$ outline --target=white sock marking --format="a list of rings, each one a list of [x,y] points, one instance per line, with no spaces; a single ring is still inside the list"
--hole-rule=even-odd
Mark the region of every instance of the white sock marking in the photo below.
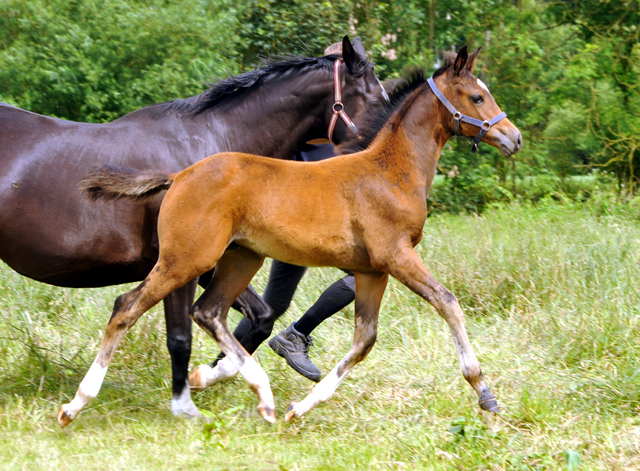
[[[189,384],[187,380],[184,388],[179,396],[174,396],[171,401],[171,411],[174,416],[186,415],[187,416],[201,416],[201,414],[194,403],[191,398]]]
[[[97,396],[105,377],[108,367],[101,367],[95,360],[79,386],[76,394],[74,398],[65,409],[66,414],[73,419],[75,419],[82,409],[93,399]]]
[[[345,371],[341,377],[337,373],[339,367],[339,363],[321,382],[316,385],[308,396],[304,400],[299,403],[295,404],[293,409],[295,412],[296,417],[300,417],[317,405],[328,400],[334,393],[338,386],[344,378],[348,371]]]

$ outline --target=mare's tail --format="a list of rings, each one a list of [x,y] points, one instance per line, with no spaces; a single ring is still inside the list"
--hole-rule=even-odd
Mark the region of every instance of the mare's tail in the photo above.
[[[146,201],[152,199],[162,192],[170,187],[173,181],[173,175],[152,171],[142,171],[126,167],[111,165],[104,165],[93,170],[80,181],[78,188],[90,201],[126,199],[141,201]]]

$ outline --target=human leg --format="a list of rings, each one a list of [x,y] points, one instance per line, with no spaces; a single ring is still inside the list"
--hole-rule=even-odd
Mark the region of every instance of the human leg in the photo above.
[[[321,379],[321,371],[313,364],[308,355],[308,350],[312,342],[310,333],[322,322],[351,303],[355,298],[355,281],[353,275],[348,275],[330,286],[302,317],[270,340],[269,345],[277,354],[283,357],[294,370],[311,380],[317,382]]]

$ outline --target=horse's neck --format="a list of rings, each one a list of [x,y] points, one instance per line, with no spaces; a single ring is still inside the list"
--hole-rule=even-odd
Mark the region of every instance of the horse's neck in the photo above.
[[[221,104],[192,118],[206,124],[210,130],[209,144],[212,148],[212,153],[228,151],[243,152],[283,159],[291,159],[296,151],[304,141],[325,136],[326,132],[325,123],[330,110],[333,86],[330,80],[330,74],[325,71],[310,71],[302,76],[261,85],[250,91],[242,101],[232,105]]]
[[[381,156],[388,162],[387,169],[391,172],[402,172],[412,181],[420,185],[425,185],[425,191],[428,192],[436,172],[438,160],[442,150],[450,135],[444,124],[446,118],[443,114],[444,107],[440,106],[435,96],[429,91],[422,91],[411,103],[405,111],[399,110],[402,116],[393,126],[386,125],[384,130],[372,144],[371,149],[376,155]]]

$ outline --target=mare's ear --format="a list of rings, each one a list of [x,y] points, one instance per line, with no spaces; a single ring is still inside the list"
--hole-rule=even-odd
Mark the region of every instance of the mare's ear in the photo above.
[[[476,60],[481,50],[481,46],[475,52],[470,55],[469,56],[466,62],[465,66],[469,71],[473,73],[474,70],[476,65]]]
[[[459,75],[462,70],[465,66],[467,62],[468,56],[467,47],[465,44],[460,50],[456,58],[453,66],[455,75]]]
[[[366,61],[366,53],[363,45],[359,36],[354,39],[354,40],[352,44],[354,50],[358,55],[360,59]]]
[[[364,48],[358,36],[356,37],[352,45],[348,36],[343,37],[342,50],[343,60],[349,71],[353,75],[357,75],[362,72],[367,63],[364,53]]]

